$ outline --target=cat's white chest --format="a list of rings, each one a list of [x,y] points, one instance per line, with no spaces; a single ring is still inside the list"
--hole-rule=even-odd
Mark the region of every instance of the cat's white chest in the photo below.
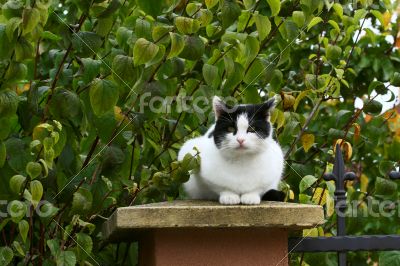
[[[228,159],[222,155],[212,144],[203,146],[203,158],[201,166],[201,170],[198,178],[202,178],[205,182],[216,194],[225,191],[230,191],[239,194],[254,192],[261,194],[270,189],[276,189],[281,177],[283,158],[279,147],[276,143],[272,143],[273,147],[269,147],[262,153],[252,156],[240,155],[240,153]]]

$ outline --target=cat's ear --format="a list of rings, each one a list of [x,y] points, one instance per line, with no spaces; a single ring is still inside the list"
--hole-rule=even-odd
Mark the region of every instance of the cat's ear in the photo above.
[[[213,99],[213,108],[216,119],[217,119],[224,113],[226,109],[226,105],[218,96],[214,96]]]
[[[275,99],[273,98],[270,99],[261,104],[261,106],[260,110],[267,120],[269,119],[269,117],[275,106]]]

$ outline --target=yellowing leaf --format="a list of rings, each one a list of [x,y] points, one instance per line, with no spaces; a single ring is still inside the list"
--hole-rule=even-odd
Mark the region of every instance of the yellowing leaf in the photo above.
[[[326,196],[326,213],[327,217],[328,217],[332,216],[335,210],[334,203],[334,198],[328,193]]]
[[[210,9],[214,7],[218,2],[218,0],[205,0],[205,3],[208,9]]]
[[[120,122],[121,121],[124,119],[124,115],[120,107],[116,106],[114,106],[114,116],[116,120]]]
[[[318,230],[317,228],[314,228],[310,229],[303,229],[303,237],[318,237]]]
[[[178,56],[182,51],[185,46],[185,42],[184,38],[180,35],[176,33],[170,32],[169,34],[171,37],[171,48],[169,53],[167,59],[169,59],[173,57]]]
[[[294,107],[295,100],[294,96],[293,96],[289,94],[283,94],[283,106],[284,110],[286,110],[292,107],[293,105]]]
[[[308,152],[308,151],[312,146],[313,145],[315,140],[315,136],[312,134],[303,134],[301,137],[301,139],[302,145],[305,151]]]
[[[345,141],[342,139],[338,139],[335,144],[334,147],[334,152],[336,152],[336,145],[339,144],[342,151],[344,155],[344,159],[348,161],[349,160],[351,159],[352,155],[352,146],[349,142]]]
[[[322,206],[325,205],[327,196],[329,194],[327,190],[328,189],[320,188],[322,187],[317,187],[314,192],[314,194],[312,200],[313,202]]]
[[[293,106],[293,109],[296,111],[297,108],[302,99],[310,93],[313,91],[311,90],[306,90],[304,91],[303,91],[297,96]]]
[[[383,15],[383,23],[384,29],[388,29],[389,28],[392,15],[389,11],[386,11]]]
[[[359,124],[357,123],[353,123],[354,131],[354,140],[356,143],[359,139],[361,131],[361,128]]]
[[[155,43],[150,42],[143,38],[139,38],[136,42],[133,49],[134,62],[135,66],[139,65],[144,64],[150,61],[157,55],[159,48]]]
[[[294,196],[295,198],[294,193],[291,189],[289,192],[289,198],[290,200],[294,200]]]
[[[369,178],[365,174],[361,174],[360,181],[360,188],[361,192],[365,192],[366,194],[368,186],[369,182]]]
[[[191,18],[183,17],[177,17],[175,20],[175,24],[178,30],[183,34],[190,34],[194,33],[198,31],[200,27],[200,25],[199,21]]]

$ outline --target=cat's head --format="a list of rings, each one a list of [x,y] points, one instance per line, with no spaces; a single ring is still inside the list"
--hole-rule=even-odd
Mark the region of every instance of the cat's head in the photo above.
[[[264,144],[266,139],[271,138],[272,132],[272,127],[269,121],[270,113],[274,106],[274,99],[271,99],[261,104],[252,104],[229,106],[218,97],[216,95],[213,99],[213,106],[216,122],[214,130],[210,136],[214,138],[214,141],[219,150],[225,153],[233,153],[254,154],[259,152],[266,147]]]

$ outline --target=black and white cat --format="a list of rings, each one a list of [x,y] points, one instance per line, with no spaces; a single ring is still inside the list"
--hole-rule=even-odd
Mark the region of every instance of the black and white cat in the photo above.
[[[192,148],[196,147],[200,153],[201,161],[200,171],[191,174],[189,181],[184,184],[184,188],[190,198],[195,199],[203,199],[218,200],[222,204],[259,204],[263,195],[268,191],[277,189],[284,169],[284,158],[280,145],[272,137],[272,127],[269,121],[270,113],[274,106],[273,98],[261,104],[238,105],[233,107],[228,106],[216,95],[213,99],[213,107],[216,119],[216,123],[203,136],[189,140],[181,147],[178,156],[178,160],[182,160],[187,153],[196,154],[197,152]]]

